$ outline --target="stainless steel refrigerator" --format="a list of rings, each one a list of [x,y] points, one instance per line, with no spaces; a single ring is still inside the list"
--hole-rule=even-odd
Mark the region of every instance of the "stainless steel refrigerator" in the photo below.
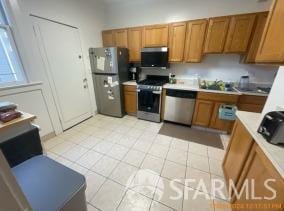
[[[111,116],[118,117],[122,117],[124,114],[123,94],[123,90],[122,83],[128,80],[128,76],[129,56],[128,49],[124,48],[114,48],[91,48],[89,51],[95,92],[98,111],[98,113]]]

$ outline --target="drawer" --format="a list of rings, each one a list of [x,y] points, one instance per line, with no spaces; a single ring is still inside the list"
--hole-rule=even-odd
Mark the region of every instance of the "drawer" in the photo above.
[[[230,103],[237,103],[239,98],[239,95],[223,94],[216,93],[202,92],[198,92],[197,99],[203,100],[216,101]]]
[[[263,105],[266,103],[267,97],[265,96],[260,96],[246,95],[242,95],[241,97],[240,95],[239,103],[242,104],[248,104]]]
[[[124,91],[127,92],[136,92],[137,88],[137,86],[131,85],[124,85]]]
[[[251,104],[247,104],[241,103],[242,104],[238,104],[238,110],[242,111],[253,112],[257,113],[261,113],[264,107],[264,105]]]

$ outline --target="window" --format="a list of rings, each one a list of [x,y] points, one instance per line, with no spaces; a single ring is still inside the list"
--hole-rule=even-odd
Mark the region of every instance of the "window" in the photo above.
[[[21,62],[17,52],[16,46],[12,35],[8,20],[7,20],[3,6],[2,2],[0,0],[0,87],[21,84],[26,82],[26,80]]]

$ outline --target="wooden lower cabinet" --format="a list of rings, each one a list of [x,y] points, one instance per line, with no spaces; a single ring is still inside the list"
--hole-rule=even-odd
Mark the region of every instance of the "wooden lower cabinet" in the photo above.
[[[232,210],[245,211],[256,211],[261,210],[266,211],[270,210],[283,211],[284,206],[284,180],[264,153],[247,130],[240,120],[237,120],[229,143],[223,163],[223,170],[228,190],[230,181],[233,183],[239,195],[232,192],[229,197],[231,198]],[[267,200],[273,196],[273,192],[266,186],[265,181],[270,181],[266,184],[273,188],[276,192],[275,198]],[[248,187],[248,193],[245,191],[240,191],[245,188]],[[266,206],[270,206],[274,206],[274,208],[266,208]],[[258,197],[259,199],[253,198]]]
[[[266,156],[259,146],[255,143],[249,155],[249,157],[243,170],[241,176],[237,189],[241,191],[241,189],[247,180],[251,185],[251,181],[254,181],[254,196],[263,198],[261,199],[255,199],[251,197],[247,197],[246,194],[241,194],[240,198],[234,198],[233,203],[238,206],[246,206],[242,209],[237,209],[233,208],[233,210],[238,210],[253,211],[264,210],[283,211],[284,203],[284,180],[274,167],[270,161]],[[265,186],[265,182],[269,180],[274,180],[267,183],[270,187],[274,189],[276,193],[275,198],[268,200],[273,196],[273,192]],[[268,206],[274,206],[274,209],[265,208]],[[256,205],[260,206],[264,208],[255,207]],[[253,185],[248,186],[252,187]],[[251,191],[248,192],[251,193]]]
[[[236,105],[238,101],[239,96],[237,95],[223,94],[215,93],[203,92],[199,92],[197,98],[194,115],[193,118],[193,125],[205,127],[209,127],[214,129],[226,131],[229,133],[231,132],[234,122],[235,121],[231,121],[223,120],[219,119],[219,109],[221,105],[225,104]]]
[[[214,129],[221,130],[229,132],[231,132],[232,128],[234,124],[234,121],[230,121],[219,119],[219,108],[223,105],[228,103],[222,103],[216,102],[214,105],[214,107],[210,123],[209,127]]]
[[[253,112],[257,113],[261,113],[265,105],[267,98],[266,96],[257,96],[247,95],[243,95],[241,96],[240,96],[238,104],[238,110],[243,111]]]
[[[208,127],[210,123],[211,118],[213,111],[214,106],[214,102],[202,100],[197,100],[195,106],[195,110],[193,120],[193,124],[195,125]]]
[[[125,85],[124,88],[124,100],[125,112],[129,115],[136,115],[137,111],[137,97],[136,86],[129,86]]]
[[[223,163],[223,168],[224,176],[227,182],[230,178],[236,186],[242,170],[245,164],[245,162],[251,149],[254,142],[253,139],[245,127],[240,121],[241,120],[236,120],[229,144],[227,148],[227,150]]]

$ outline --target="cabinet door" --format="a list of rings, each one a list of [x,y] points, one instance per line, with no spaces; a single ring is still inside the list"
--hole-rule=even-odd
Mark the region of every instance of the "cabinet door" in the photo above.
[[[103,47],[113,47],[115,46],[113,36],[113,32],[110,30],[106,31],[103,31],[102,33]]]
[[[223,52],[226,39],[229,25],[230,21],[230,17],[216,17],[218,18],[213,18],[209,19],[209,23],[206,38],[204,52],[207,53],[221,53]]]
[[[127,30],[125,29],[121,29],[123,30],[117,30],[113,31],[113,35],[115,44],[115,46],[119,47],[126,48],[128,47],[127,38]]]
[[[250,14],[252,15],[241,15],[233,16],[231,19],[227,38],[225,46],[225,52],[228,53],[245,53],[247,50],[250,39],[252,32],[255,20],[255,14]]]
[[[185,42],[186,28],[186,24],[185,22],[181,22],[179,23],[174,23],[170,25],[169,30],[169,61],[172,62],[181,62],[183,61],[184,51]]]
[[[231,132],[234,122],[232,121],[230,121],[219,119],[219,108],[223,105],[227,103],[221,103],[217,102],[219,103],[215,103],[209,127],[212,128],[220,130],[227,131],[229,133]]]
[[[137,28],[132,28],[128,29],[128,44],[129,54],[129,58],[131,62],[136,62],[141,60],[141,54],[142,42],[143,28],[139,27]]]
[[[146,26],[144,29],[144,35],[143,40],[144,38],[143,46],[146,47],[163,47],[168,46],[168,25],[154,25],[152,26]]]
[[[240,190],[244,184],[245,180],[249,180],[250,184],[253,179],[255,184],[254,187],[254,195],[258,197],[270,197],[274,194],[269,189],[265,187],[265,181],[269,179],[274,179],[276,182],[268,182],[269,186],[273,188],[276,192],[276,198],[271,200],[264,199],[260,200],[252,199],[252,197],[246,198],[246,193],[242,194],[240,198],[233,201],[235,203],[239,205],[243,204],[246,206],[252,205],[244,210],[249,211],[253,211],[262,210],[258,207],[254,207],[257,205],[260,206],[271,205],[275,206],[275,209],[261,209],[264,210],[268,210],[283,211],[284,199],[284,180],[278,172],[274,167],[271,162],[266,156],[257,144],[255,144],[251,152],[248,160],[242,173],[238,186],[238,190]],[[251,193],[251,191],[248,192]]]
[[[226,153],[223,163],[223,170],[226,182],[229,184],[229,180],[233,181],[234,185],[236,186],[248,156],[254,142],[252,137],[241,122],[238,119],[235,124],[234,128]]]
[[[263,13],[257,14],[255,28],[253,34],[252,40],[249,46],[247,55],[245,61],[245,63],[255,63],[256,61],[256,57],[257,53],[260,43],[261,39],[264,29],[267,19],[268,13],[267,12]]]
[[[130,115],[136,115],[137,111],[137,97],[136,86],[124,86],[124,96],[125,112]]]
[[[201,62],[203,51],[205,37],[207,24],[207,20],[197,20],[195,21],[189,21],[187,25],[186,41],[185,48],[185,59],[184,57],[185,62]]]
[[[284,1],[282,0],[274,0],[274,2],[271,8],[265,27],[259,48],[257,53],[256,60],[257,62],[270,63],[283,63],[284,61],[284,44],[283,40],[284,36],[284,29],[283,25],[284,21]]]
[[[214,103],[210,101],[201,100],[197,100],[195,106],[195,110],[193,120],[193,124],[196,125],[207,127],[209,126],[214,106]]]
[[[245,95],[241,95],[239,99],[238,106],[238,110],[242,111],[246,111],[251,112],[261,113],[265,105],[267,98],[266,96],[259,96]]]

